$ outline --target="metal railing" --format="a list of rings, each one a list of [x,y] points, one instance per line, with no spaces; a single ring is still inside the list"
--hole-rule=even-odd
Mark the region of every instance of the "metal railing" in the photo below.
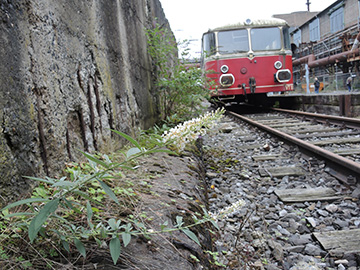
[[[351,92],[360,92],[360,74],[352,73],[353,74],[345,73],[347,74],[341,73],[337,73],[333,75],[321,75],[317,76],[320,83],[320,93],[328,93],[341,91],[344,92],[348,92],[347,84],[346,83],[347,79],[351,76],[352,80],[351,88]],[[309,79],[309,91],[307,90],[307,86],[305,77],[299,79],[294,82],[294,88],[295,92],[310,93],[314,93],[315,89],[314,84],[315,76],[311,76]]]

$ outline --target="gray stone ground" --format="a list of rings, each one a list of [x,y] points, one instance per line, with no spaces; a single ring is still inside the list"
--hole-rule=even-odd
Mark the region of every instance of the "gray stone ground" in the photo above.
[[[333,255],[322,248],[313,236],[312,232],[358,229],[360,225],[359,208],[359,188],[354,187],[346,188],[327,172],[326,164],[322,161],[304,156],[295,148],[287,145],[244,124],[238,124],[229,119],[225,118],[217,128],[204,137],[204,147],[210,154],[206,157],[207,169],[207,181],[210,192],[209,197],[210,211],[216,213],[239,200],[244,200],[246,204],[218,222],[221,229],[221,236],[216,242],[217,247],[224,255],[221,260],[227,269],[269,269],[273,270],[284,269],[289,270],[316,269],[346,269],[355,270],[360,268],[360,255],[354,252]],[[286,189],[300,188],[331,187],[346,198],[341,200],[319,202],[283,203],[274,193],[274,189]],[[291,166],[304,168],[307,173],[303,175],[276,177],[261,177],[258,169],[271,166]],[[254,161],[251,156],[281,154],[281,157],[273,161]]]

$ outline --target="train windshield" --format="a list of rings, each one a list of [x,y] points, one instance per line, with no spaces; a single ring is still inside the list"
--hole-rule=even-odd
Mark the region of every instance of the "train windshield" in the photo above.
[[[209,32],[203,35],[202,44],[202,58],[211,56],[217,53],[221,55],[244,53],[251,51],[274,51],[283,49],[287,50],[291,49],[289,30],[289,28],[285,26],[281,27],[274,27],[254,28],[219,31],[216,35],[215,32]]]
[[[272,28],[255,28],[251,29],[251,38],[252,50],[255,51],[278,50],[280,50],[282,46],[281,45],[281,33],[279,28],[278,27],[274,27]]]
[[[219,32],[218,35],[218,50],[220,54],[229,54],[249,51],[248,31],[245,29],[241,29],[239,30],[227,31]]]

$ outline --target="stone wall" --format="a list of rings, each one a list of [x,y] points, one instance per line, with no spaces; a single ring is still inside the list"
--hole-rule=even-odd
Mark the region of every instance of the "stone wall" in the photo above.
[[[26,190],[29,184],[22,176],[54,176],[63,168],[65,163],[77,160],[82,156],[78,149],[88,151],[105,151],[113,148],[113,136],[110,129],[115,129],[132,135],[137,128],[146,128],[153,124],[157,116],[154,98],[152,91],[151,63],[147,53],[145,28],[153,25],[156,17],[160,23],[169,27],[159,0],[0,0],[0,185],[2,200],[8,200]]]

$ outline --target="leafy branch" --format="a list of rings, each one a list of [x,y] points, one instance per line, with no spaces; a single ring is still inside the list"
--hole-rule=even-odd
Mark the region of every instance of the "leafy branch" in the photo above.
[[[134,236],[142,235],[146,237],[155,234],[182,231],[191,239],[200,245],[198,238],[191,230],[192,227],[208,222],[214,222],[210,216],[206,214],[203,220],[193,216],[194,223],[184,227],[183,217],[176,217],[176,225],[171,228],[165,224],[161,225],[161,231],[150,231],[143,223],[131,218],[125,219],[105,218],[99,215],[98,205],[102,206],[102,198],[98,202],[93,193],[104,194],[119,206],[121,202],[117,199],[119,190],[108,185],[119,170],[132,168],[129,162],[144,155],[160,152],[175,154],[171,151],[160,147],[165,145],[160,139],[157,146],[148,150],[137,141],[124,133],[112,130],[117,134],[128,140],[133,147],[127,150],[124,154],[125,161],[119,162],[112,162],[108,156],[99,157],[83,151],[83,155],[88,159],[88,163],[81,168],[74,166],[68,168],[69,175],[59,179],[47,177],[43,179],[34,177],[27,177],[39,183],[38,187],[34,189],[33,193],[35,197],[29,198],[12,203],[1,209],[2,217],[0,224],[5,224],[17,230],[26,230],[31,244],[41,237],[56,236],[64,250],[70,253],[72,244],[85,259],[87,255],[86,244],[83,239],[87,240],[91,238],[100,246],[107,242],[114,265],[116,264],[121,254],[121,246],[126,247]],[[24,206],[28,207],[26,211],[16,211],[10,214],[9,209],[22,210]],[[76,220],[81,220],[85,214],[86,221],[79,224]],[[128,189],[128,193],[124,192],[128,197],[135,194]]]
[[[179,122],[190,118],[199,113],[201,107],[201,102],[210,97],[206,87],[207,81],[199,68],[194,65],[186,65],[185,57],[189,54],[185,49],[179,60],[178,56],[178,46],[185,42],[176,43],[174,36],[168,29],[157,24],[153,29],[146,29],[148,44],[148,51],[153,63],[155,79],[155,89],[162,120],[177,117]]]

